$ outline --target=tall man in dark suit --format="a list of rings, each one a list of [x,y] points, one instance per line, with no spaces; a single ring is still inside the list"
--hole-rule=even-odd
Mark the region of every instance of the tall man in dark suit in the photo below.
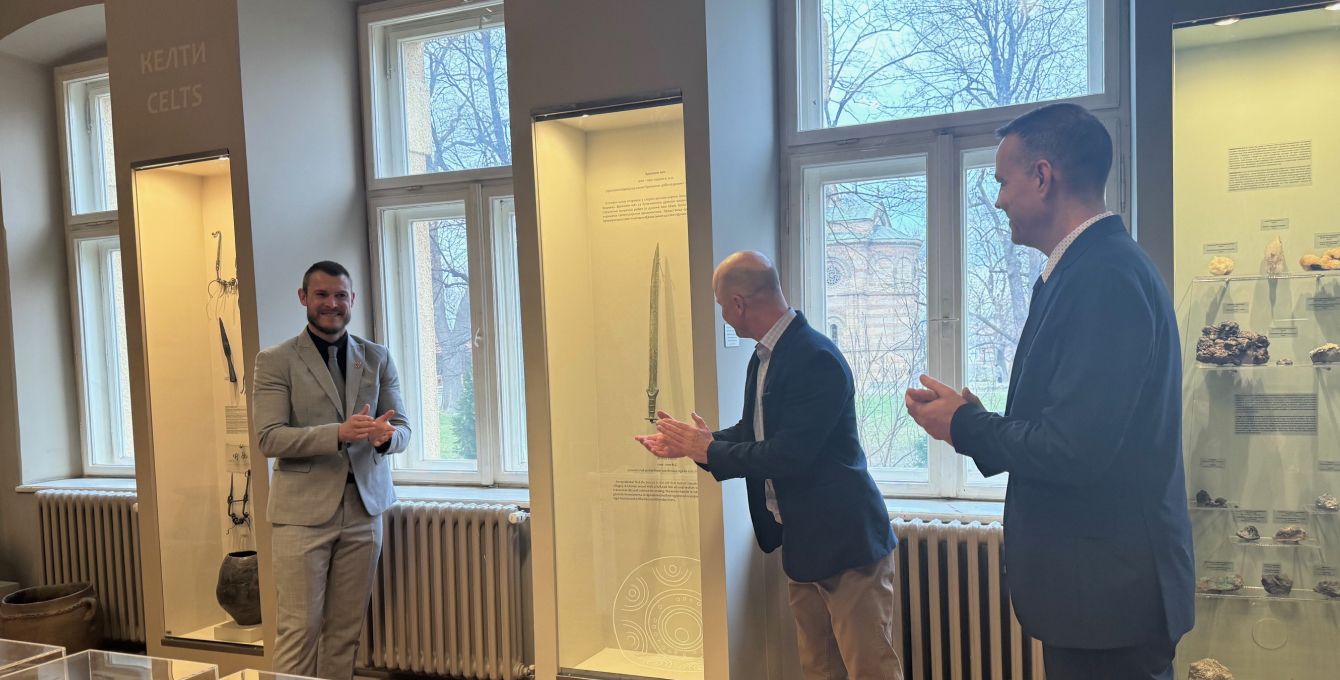
[[[1111,138],[1101,123],[1079,105],[1059,104],[1035,109],[1000,129],[995,173],[1000,189],[996,207],[1008,214],[1014,243],[1038,249],[1050,258],[1035,286],[1027,320],[1017,347],[1004,416],[988,412],[966,388],[960,393],[924,375],[926,389],[909,389],[905,401],[911,416],[931,435],[970,457],[985,476],[1010,473],[1004,516],[1007,578],[1017,615],[1025,631],[1043,642],[1047,680],[1170,678],[1176,643],[1193,625],[1194,570],[1181,448],[1181,373],[1178,331],[1169,295],[1155,267],[1104,203],[1104,189],[1112,158]]]
[[[883,500],[869,473],[857,433],[852,372],[835,345],[786,304],[774,265],[760,252],[738,252],[725,259],[714,272],[713,287],[724,320],[742,336],[757,340],[755,354],[749,363],[742,420],[730,428],[713,433],[695,412],[692,425],[660,412],[656,434],[636,437],[649,451],[662,458],[689,457],[719,480],[744,477],[757,541],[765,553],[783,547],[783,567],[790,580],[790,599],[797,626],[801,662],[807,679],[891,680],[903,678],[893,636],[894,539]]]

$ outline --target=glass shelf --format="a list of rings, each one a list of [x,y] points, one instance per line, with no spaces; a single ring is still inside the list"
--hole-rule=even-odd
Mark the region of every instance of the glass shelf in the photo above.
[[[64,647],[4,639],[0,639],[0,677],[20,671],[35,665],[58,659],[64,656]]]
[[[1285,370],[1323,370],[1328,371],[1339,364],[1306,364],[1276,365],[1272,363],[1253,365],[1218,365],[1196,362],[1197,369],[1204,371],[1228,371],[1249,370],[1253,371],[1266,369]]]
[[[88,650],[77,654],[32,666],[14,673],[4,675],[5,680],[214,680],[218,677],[216,665],[194,662],[92,650]]]
[[[1270,548],[1277,549],[1299,549],[1320,550],[1321,547],[1312,537],[1299,543],[1277,543],[1271,538],[1263,537],[1256,541],[1242,541],[1235,535],[1230,536],[1235,542],[1234,546],[1245,547]]]
[[[1340,270],[1316,270],[1304,272],[1279,274],[1275,275],[1266,274],[1217,276],[1209,275],[1196,277],[1191,280],[1195,283],[1220,283],[1227,284],[1240,281],[1285,280],[1296,280],[1315,279],[1319,281],[1326,279],[1335,279],[1340,278]]]
[[[1249,600],[1287,601],[1314,602],[1328,602],[1340,604],[1340,598],[1331,598],[1316,592],[1310,589],[1297,586],[1287,595],[1272,595],[1266,592],[1263,587],[1249,586],[1230,593],[1207,593],[1197,592],[1196,597],[1202,599],[1226,599]]]

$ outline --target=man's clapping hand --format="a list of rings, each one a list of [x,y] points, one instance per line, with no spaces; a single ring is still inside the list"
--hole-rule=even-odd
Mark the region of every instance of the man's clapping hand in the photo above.
[[[360,411],[352,415],[339,426],[338,437],[342,443],[351,443],[366,440],[375,447],[379,447],[385,444],[394,433],[395,427],[389,423],[389,419],[394,416],[395,410],[390,410],[375,418],[370,415],[370,405],[365,404]]]

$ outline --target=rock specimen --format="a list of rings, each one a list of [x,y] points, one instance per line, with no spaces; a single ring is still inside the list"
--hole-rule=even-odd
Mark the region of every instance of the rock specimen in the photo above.
[[[1227,507],[1228,503],[1226,499],[1222,497],[1212,497],[1207,491],[1202,489],[1197,492],[1195,500],[1198,507],[1208,507],[1223,508]]]
[[[1280,528],[1274,535],[1274,540],[1276,543],[1289,544],[1298,544],[1307,538],[1307,531],[1299,526],[1291,525]]]
[[[1332,580],[1324,580],[1317,583],[1314,587],[1314,591],[1330,598],[1340,598],[1340,581]]]
[[[1197,592],[1206,593],[1222,594],[1234,592],[1241,589],[1244,584],[1243,580],[1240,575],[1235,574],[1231,575],[1211,576],[1201,577],[1197,583]]]
[[[1327,364],[1340,362],[1340,345],[1333,343],[1326,343],[1310,351],[1309,356],[1314,364]]]
[[[1325,493],[1316,498],[1314,505],[1319,510],[1327,512],[1335,512],[1340,511],[1340,500],[1334,495],[1329,493]]]
[[[1269,337],[1243,330],[1236,321],[1225,321],[1213,326],[1203,327],[1201,336],[1198,340],[1196,357],[1198,362],[1219,365],[1259,365],[1269,362]]]
[[[1218,661],[1212,658],[1207,658],[1191,663],[1188,676],[1188,680],[1234,680],[1234,677],[1227,667]]]
[[[1316,271],[1329,270],[1340,270],[1340,248],[1333,248],[1325,251],[1321,256],[1310,254],[1304,255],[1300,260],[1300,265],[1303,269]]]
[[[1236,534],[1240,540],[1249,542],[1258,541],[1261,536],[1256,526],[1253,525],[1249,525],[1236,532]]]
[[[1262,575],[1261,581],[1262,585],[1267,592],[1272,595],[1289,595],[1294,584],[1293,580],[1286,575],[1282,574]]]
[[[1210,259],[1208,266],[1210,274],[1217,276],[1229,275],[1234,269],[1234,260],[1230,258],[1222,256],[1215,256]]]
[[[1291,366],[1295,364],[1291,359],[1283,358],[1276,361],[1276,365],[1281,366]]]
[[[1278,235],[1266,245],[1264,262],[1265,261],[1266,273],[1270,275],[1277,275],[1285,273],[1285,265],[1282,240]]]

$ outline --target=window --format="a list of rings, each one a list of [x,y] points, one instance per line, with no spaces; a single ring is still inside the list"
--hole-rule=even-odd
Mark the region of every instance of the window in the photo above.
[[[508,108],[506,52],[502,2],[447,2],[438,11],[407,16],[371,11],[365,14],[370,77],[374,179],[508,167],[512,163]]]
[[[502,3],[442,0],[406,7],[402,2],[360,8],[362,43],[368,66],[365,102],[370,115],[368,184],[378,272],[378,327],[399,368],[404,395],[416,432],[407,455],[394,457],[396,481],[483,484],[525,484],[527,480],[526,428],[514,209],[511,195],[511,153]]]
[[[64,143],[63,154],[67,192],[67,215],[78,222],[89,221],[85,216],[94,215],[94,220],[107,218],[98,214],[116,210],[116,184],[113,149],[110,87],[105,58],[56,69],[58,97],[64,116],[62,127]]]
[[[941,0],[931,3],[914,0],[797,0],[798,129],[809,130],[886,122],[1102,94],[1105,88],[1104,0]]]
[[[56,68],[54,74],[65,196],[65,228],[73,286],[71,293],[78,364],[84,470],[85,475],[134,476],[134,461],[123,289],[116,209],[116,179],[112,132],[110,85],[105,58]]]
[[[794,114],[785,131],[794,228],[785,243],[789,295],[814,318],[822,318],[853,369],[858,423],[872,475],[888,495],[988,498],[1003,496],[1005,475],[984,479],[969,459],[930,438],[906,415],[902,394],[923,372],[975,392],[990,410],[1003,411],[1017,341],[1027,316],[1033,284],[1046,260],[1042,253],[1012,244],[1007,217],[995,208],[994,130],[1039,102],[1064,99],[1085,105],[1109,125],[1117,149],[1108,195],[1109,208],[1122,213],[1126,205],[1123,84],[1122,49],[1124,2],[1113,0],[945,0],[928,4],[903,0],[795,0],[784,16],[789,22],[785,47],[797,56],[786,107]]]
[[[114,226],[74,236],[71,242],[75,264],[77,326],[80,340],[78,347],[81,387],[86,474],[134,475],[134,460],[126,340],[125,315],[119,242]]]

